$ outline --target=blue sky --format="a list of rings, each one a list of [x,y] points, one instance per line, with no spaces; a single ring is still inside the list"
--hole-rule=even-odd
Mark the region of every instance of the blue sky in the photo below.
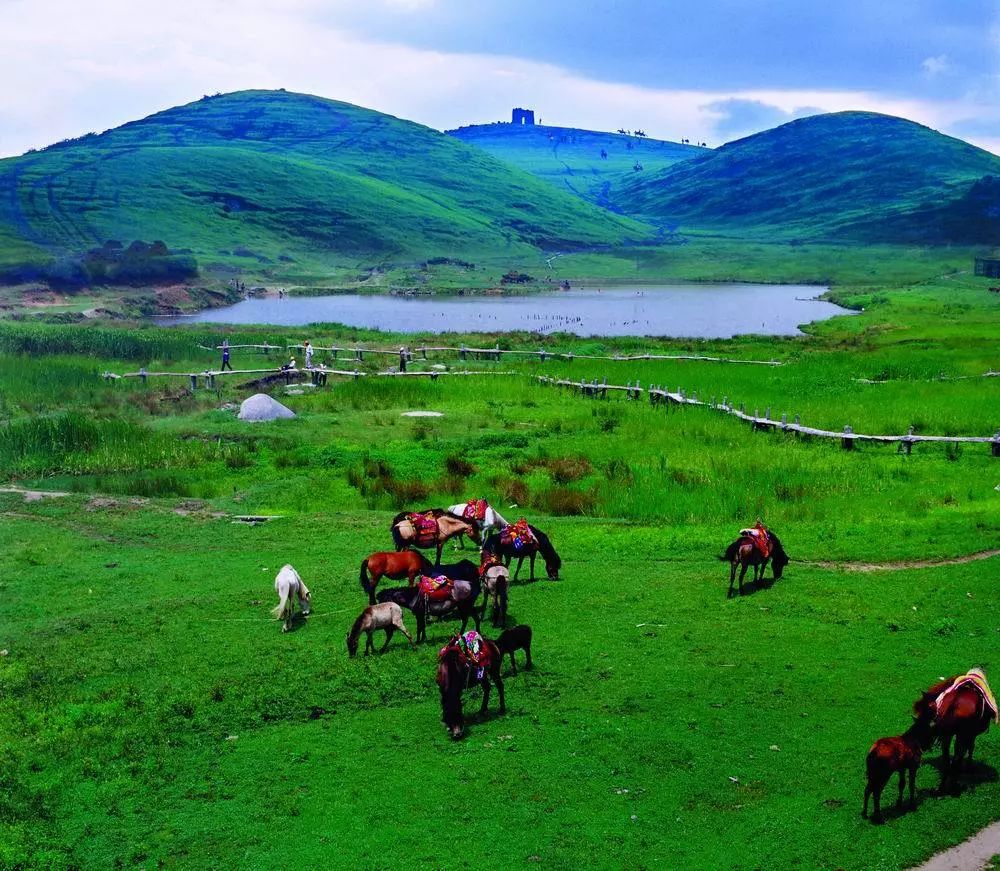
[[[175,0],[167,5],[149,0],[89,0],[84,4],[62,0],[0,0],[0,156],[92,130],[100,130],[209,93],[255,87],[284,87],[357,103],[440,128],[507,118],[512,105],[533,106],[544,122],[602,129],[642,127],[651,136],[722,142],[813,112],[859,108],[902,115],[1000,151],[1000,0],[841,0],[819,3],[808,0],[689,0],[683,3],[642,0],[233,0]]]

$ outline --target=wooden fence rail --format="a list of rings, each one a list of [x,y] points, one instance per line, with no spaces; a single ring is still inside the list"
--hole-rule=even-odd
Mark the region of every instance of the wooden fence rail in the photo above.
[[[659,360],[664,361],[695,361],[774,366],[783,365],[782,361],[745,360],[703,355],[672,355],[647,353],[634,355],[613,355],[609,356],[578,354],[548,351],[541,348],[536,351],[528,350],[507,350],[495,346],[491,348],[470,347],[463,344],[459,346],[421,346],[406,349],[409,360],[418,354],[426,360],[429,354],[457,354],[460,360],[467,360],[471,354],[477,359],[490,359],[499,361],[504,355],[537,358],[540,362],[555,359],[571,362],[575,359],[598,360],[620,362]],[[399,357],[400,349],[370,348],[358,345],[346,346],[326,346],[312,345],[313,350],[331,353],[336,361],[343,352],[349,359],[363,361],[365,354]],[[282,350],[282,346],[265,344],[256,345],[230,345],[229,349],[257,349],[267,354],[273,351]],[[284,346],[285,350],[304,351],[304,344],[298,343]],[[203,351],[222,351],[224,346],[218,345],[214,349],[199,345]]]
[[[607,381],[558,379],[545,376],[538,376],[539,383],[576,389],[584,396],[606,399],[609,391],[624,392],[626,399],[635,400],[647,394],[651,404],[701,406],[736,417],[749,423],[754,431],[782,431],[799,435],[840,440],[844,450],[853,450],[856,442],[897,443],[899,452],[910,454],[913,444],[924,442],[960,444],[965,443],[988,444],[993,457],[1000,457],[1000,429],[992,436],[944,436],[916,434],[912,426],[905,435],[879,435],[855,433],[849,424],[841,432],[803,426],[797,413],[790,423],[785,413],[778,419],[771,418],[771,409],[767,408],[762,416],[757,408],[753,414],[748,414],[743,403],[737,409],[726,396],[718,403],[713,396],[709,401],[698,400],[696,392],[688,396],[682,387],[673,392],[658,386],[642,387],[638,381],[624,385],[608,385]]]

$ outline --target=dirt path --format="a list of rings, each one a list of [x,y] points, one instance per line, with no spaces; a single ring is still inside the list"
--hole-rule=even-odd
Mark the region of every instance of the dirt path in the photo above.
[[[927,560],[905,561],[882,563],[874,563],[839,561],[810,561],[806,560],[796,561],[808,565],[824,568],[855,572],[895,571],[900,570],[928,568],[941,566],[965,564],[989,559],[1000,555],[1000,549],[992,549],[958,557],[935,560]]]
[[[910,871],[979,871],[987,867],[991,858],[1000,854],[1000,821],[989,826],[961,844],[935,855],[925,863]]]

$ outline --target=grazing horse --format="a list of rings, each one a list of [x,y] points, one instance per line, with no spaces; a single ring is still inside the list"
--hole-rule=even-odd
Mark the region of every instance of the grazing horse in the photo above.
[[[418,588],[402,587],[385,589],[377,594],[377,599],[380,603],[393,602],[413,612],[417,622],[416,642],[426,640],[426,623],[428,615],[442,617],[455,612],[462,618],[461,632],[465,631],[469,618],[473,619],[477,632],[480,628],[482,612],[475,606],[480,592],[479,583],[477,579],[474,583],[455,581],[456,593],[459,587],[469,587],[462,598],[449,598],[441,600],[429,600]]]
[[[494,534],[488,537],[483,546],[484,552],[500,558],[509,566],[512,558],[517,557],[518,561],[512,580],[517,579],[524,558],[528,557],[530,561],[530,580],[535,581],[534,565],[536,555],[541,555],[545,563],[547,575],[550,580],[558,580],[562,562],[547,536],[540,530],[533,526],[528,526],[535,541],[526,543],[520,548],[515,548],[513,544],[504,544],[500,534]]]
[[[867,780],[864,795],[862,817],[867,818],[869,796],[874,796],[873,824],[883,822],[880,804],[882,791],[895,772],[899,774],[897,807],[902,806],[906,777],[909,772],[910,807],[915,809],[915,776],[924,751],[930,749],[934,739],[932,729],[933,711],[924,710],[917,716],[909,729],[901,736],[881,738],[874,743],[866,757]]]
[[[400,630],[410,642],[411,647],[415,646],[413,639],[404,625],[400,606],[392,602],[367,606],[358,617],[346,637],[346,642],[350,658],[356,656],[360,634],[364,631],[367,635],[365,655],[374,650],[372,634],[375,630],[384,629],[386,634],[385,642],[379,652],[385,652],[396,629]]]
[[[491,506],[487,504],[484,514],[483,520],[466,517],[465,512],[469,503],[461,503],[456,505],[450,506],[447,510],[451,513],[469,520],[477,525],[483,537],[499,531],[508,525],[507,521]],[[460,546],[462,541],[460,538]]]
[[[743,580],[749,567],[753,566],[755,583],[763,580],[766,567],[771,561],[774,579],[779,580],[782,576],[785,567],[790,561],[778,537],[771,533],[770,537],[772,548],[769,556],[764,556],[750,536],[742,536],[730,545],[723,556],[718,557],[721,561],[729,562],[731,567],[729,588],[727,597],[733,597],[733,586],[736,576],[737,566],[740,566],[739,581],[739,594],[743,596]]]
[[[481,672],[463,660],[459,648],[450,643],[440,653],[436,679],[440,691],[442,710],[442,719],[451,737],[456,740],[462,737],[464,730],[464,721],[461,695],[463,690],[478,685],[482,687],[483,699],[480,711],[480,718],[487,714],[491,685],[496,684],[499,695],[499,713],[505,713],[505,702],[504,687],[500,672],[501,654],[494,642],[482,639],[488,652],[488,660]]]
[[[375,587],[384,576],[394,580],[408,579],[409,586],[413,586],[416,576],[429,571],[432,567],[430,562],[418,551],[405,550],[393,552],[375,552],[362,561],[360,569],[360,584],[369,596],[369,604],[375,605]],[[372,577],[369,582],[369,572]]]
[[[925,712],[933,714],[936,737],[940,740],[942,751],[942,778],[939,788],[939,794],[943,794],[949,784],[957,784],[957,777],[965,756],[967,768],[971,766],[976,737],[988,730],[991,721],[996,721],[997,711],[990,707],[992,699],[980,687],[973,680],[965,680],[945,698],[944,694],[959,680],[977,675],[985,682],[985,676],[979,669],[973,669],[967,675],[949,678],[930,687],[914,704],[914,712],[919,716]],[[952,738],[956,740],[954,756],[950,755]]]
[[[499,624],[502,628],[506,625],[508,598],[508,594],[510,579],[509,569],[498,561],[491,560],[481,568],[481,579],[484,592],[484,607],[492,601],[491,619],[494,626]]]
[[[436,547],[436,565],[440,565],[443,544],[455,536],[467,535],[478,545],[481,539],[478,527],[469,521],[442,509],[431,509],[423,512],[402,512],[393,518],[390,529],[397,551],[401,551],[410,546],[422,548]],[[436,522],[436,529],[429,539],[422,543],[420,533],[410,518],[411,514],[420,514],[431,515]]]
[[[509,655],[513,674],[517,675],[517,670],[514,652],[519,649],[524,649],[526,656],[525,668],[529,670],[532,668],[531,650],[532,636],[532,628],[528,625],[522,624],[502,632],[496,640],[496,644],[502,655]]]
[[[279,604],[271,611],[274,617],[283,620],[283,633],[291,629],[294,617],[294,598],[298,599],[300,609],[303,617],[307,616],[311,610],[311,594],[292,565],[285,564],[276,576],[274,587],[279,596]]]

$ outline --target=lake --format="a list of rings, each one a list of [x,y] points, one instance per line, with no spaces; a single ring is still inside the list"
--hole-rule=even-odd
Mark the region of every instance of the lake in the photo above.
[[[727,338],[738,334],[799,335],[798,325],[852,312],[816,297],[827,289],[814,286],[742,284],[680,284],[578,289],[540,294],[501,296],[474,294],[461,296],[437,295],[398,296],[350,294],[254,298],[227,307],[205,310],[193,315],[156,318],[160,324],[203,323],[294,325],[327,322],[399,332],[494,332],[522,330],[544,333],[561,331],[583,336],[616,336],[635,335],[716,338]]]

